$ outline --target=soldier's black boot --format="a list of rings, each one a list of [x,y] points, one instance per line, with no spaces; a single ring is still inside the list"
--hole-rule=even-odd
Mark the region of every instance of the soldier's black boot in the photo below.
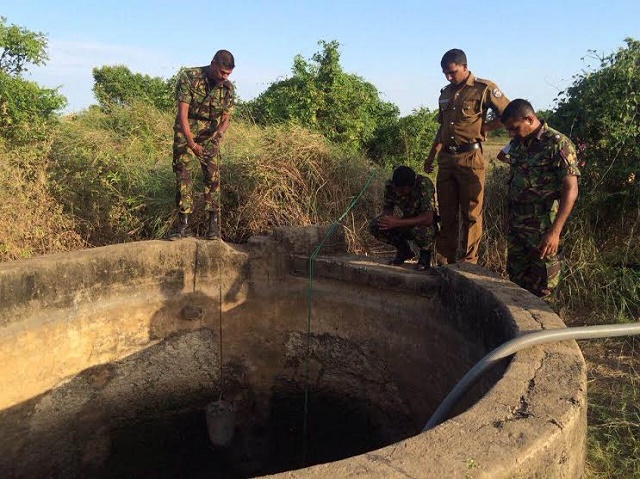
[[[210,212],[209,217],[207,229],[205,236],[205,239],[210,240],[218,239],[219,237],[218,220],[216,212]]]
[[[389,265],[393,265],[397,266],[402,265],[405,261],[414,257],[414,254],[408,244],[406,240],[401,243],[395,244],[397,251],[395,257],[389,261]]]
[[[420,256],[418,262],[416,266],[416,270],[421,271],[423,271],[430,268],[431,262],[431,251],[427,250],[420,250]]]
[[[191,229],[188,221],[189,215],[188,213],[179,213],[177,221],[168,237],[169,240],[177,240],[183,238],[191,237],[192,235]]]

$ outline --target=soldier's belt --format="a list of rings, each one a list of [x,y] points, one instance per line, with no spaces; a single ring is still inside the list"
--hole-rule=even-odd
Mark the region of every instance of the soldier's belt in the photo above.
[[[472,151],[481,148],[481,142],[475,142],[473,143],[469,143],[461,145],[455,145],[445,146],[444,149],[447,152],[451,154],[457,154]]]
[[[205,121],[209,122],[212,121],[211,119],[207,117],[197,116],[188,116],[188,119],[200,121]]]

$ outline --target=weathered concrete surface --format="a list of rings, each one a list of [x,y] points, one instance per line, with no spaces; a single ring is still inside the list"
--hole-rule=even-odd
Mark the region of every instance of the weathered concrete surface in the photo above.
[[[362,257],[338,256],[345,249],[339,233],[326,247],[333,255],[316,259],[311,320],[308,325],[308,256],[324,236],[320,228],[280,229],[270,237],[253,237],[245,248],[194,240],[135,243],[0,265],[0,476],[5,477],[114,477],[128,475],[124,458],[117,450],[138,429],[162,422],[179,429],[178,417],[199,423],[205,403],[222,395],[235,406],[238,423],[231,456],[245,468],[227,477],[241,477],[298,468],[301,449],[298,417],[291,412],[299,407],[308,371],[311,398],[324,398],[328,417],[312,404],[310,428],[319,431],[332,415],[346,426],[329,442],[358,456],[275,475],[279,477],[468,477],[473,478],[582,477],[586,422],[585,364],[574,341],[523,350],[483,380],[456,411],[457,416],[426,433],[418,434],[439,402],[467,370],[490,349],[523,332],[564,326],[542,302],[514,285],[473,266],[440,268],[423,275],[407,269],[387,267]],[[310,459],[313,463],[344,457],[322,445]]]

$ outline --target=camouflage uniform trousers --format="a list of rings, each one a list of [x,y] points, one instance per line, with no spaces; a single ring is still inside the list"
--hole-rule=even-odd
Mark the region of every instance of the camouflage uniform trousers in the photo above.
[[[431,251],[435,242],[436,230],[433,226],[403,227],[386,230],[380,230],[378,222],[382,215],[374,218],[369,221],[369,232],[378,240],[385,243],[390,244],[398,248],[408,241],[414,241],[420,249]]]
[[[204,154],[202,158],[196,157],[187,146],[185,137],[177,131],[174,135],[173,152],[173,170],[176,175],[176,205],[181,213],[191,213],[193,209],[193,165],[199,163],[203,173],[204,192],[205,212],[212,212],[217,211],[219,206],[216,193],[219,187],[219,159],[217,142],[209,140],[199,143],[203,146]]]
[[[542,237],[543,233],[537,232],[524,231],[511,227],[507,237],[508,242],[507,269],[510,280],[539,297],[544,298],[549,296],[560,282],[564,265],[564,260],[561,243],[556,254],[540,259],[538,247]]]

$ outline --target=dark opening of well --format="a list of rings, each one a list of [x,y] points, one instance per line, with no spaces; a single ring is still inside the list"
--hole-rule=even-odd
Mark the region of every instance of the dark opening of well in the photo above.
[[[139,477],[240,478],[270,474],[345,458],[379,448],[385,444],[388,436],[376,419],[381,413],[363,400],[320,391],[311,391],[308,403],[307,441],[303,441],[304,401],[304,390],[275,391],[270,402],[270,420],[240,426],[228,447],[213,447],[208,437],[204,408],[167,415],[160,410],[155,418],[133,423],[112,431],[110,456],[99,471],[94,471],[96,477],[105,478]]]

